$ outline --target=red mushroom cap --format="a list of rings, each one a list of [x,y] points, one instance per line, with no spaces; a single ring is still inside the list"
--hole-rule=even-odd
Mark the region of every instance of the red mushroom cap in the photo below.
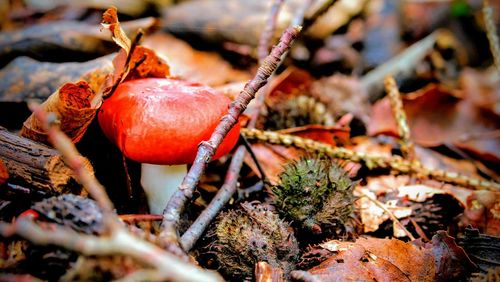
[[[101,127],[106,136],[119,147],[126,157],[141,163],[162,164],[168,165],[187,164],[194,161],[199,143],[204,140],[208,140],[222,117],[227,113],[230,99],[211,88],[196,83],[164,78],[147,78],[143,79],[133,80],[120,84],[112,96],[104,102],[98,115],[98,119]],[[240,125],[236,124],[228,134],[214,156],[214,160],[229,152],[235,145],[239,136]]]

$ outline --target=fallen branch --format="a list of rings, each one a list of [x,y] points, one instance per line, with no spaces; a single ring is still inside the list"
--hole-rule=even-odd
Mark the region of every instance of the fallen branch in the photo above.
[[[224,183],[208,206],[182,236],[180,239],[180,244],[185,251],[189,251],[194,245],[214,218],[230,199],[237,189],[238,177],[243,164],[247,149],[244,145],[240,145],[236,150],[232,157],[230,165],[226,175]],[[273,3],[267,25],[260,38],[258,49],[259,61],[262,63],[266,59],[271,40],[275,30],[278,13],[284,0],[275,0]],[[267,93],[267,84],[258,93],[255,102],[255,108],[251,115],[248,125],[249,128],[254,128]],[[286,56],[286,53],[281,56]]]
[[[122,227],[114,230],[110,236],[103,236],[101,237],[81,234],[69,229],[57,226],[51,227],[50,231],[40,227],[34,222],[28,218],[20,218],[13,224],[9,224],[0,222],[0,235],[3,237],[10,237],[14,235],[18,235],[38,245],[57,245],[80,253],[87,256],[95,256],[118,255],[129,256],[146,265],[153,266],[160,275],[156,276],[159,280],[163,281],[167,279],[178,281],[223,281],[217,274],[202,270],[181,261],[172,254],[168,253],[156,246],[140,239],[130,234]]]
[[[294,135],[282,134],[276,132],[253,129],[246,129],[242,128],[240,133],[248,139],[253,139],[269,143],[287,146],[292,146],[312,152],[320,153],[333,158],[347,160],[354,162],[363,162],[369,169],[380,168],[386,168],[401,174],[413,174],[417,177],[431,179],[465,187],[470,187],[476,189],[485,189],[493,191],[500,191],[500,184],[496,182],[479,179],[459,174],[459,173],[430,168],[423,166],[419,161],[408,161],[399,156],[393,156],[389,157],[382,155],[358,152],[341,147],[334,147],[327,144],[315,141],[311,139],[303,138]]]
[[[33,189],[48,194],[62,194],[71,192],[75,194],[80,194],[83,192],[81,186],[77,183],[73,173],[69,167],[65,165],[61,156],[57,151],[42,144],[9,132],[4,128],[0,126],[0,160],[2,160],[9,173],[9,183],[15,185],[19,185],[29,189]],[[89,161],[82,157],[81,162],[92,174],[93,169]]]
[[[244,88],[235,100],[230,106],[228,112],[223,118],[213,133],[209,140],[200,144],[195,160],[188,173],[179,187],[168,203],[163,213],[164,217],[160,235],[167,244],[172,243],[175,245],[179,244],[176,226],[188,200],[192,198],[193,192],[207,164],[210,160],[228,132],[238,121],[239,117],[260,88],[265,85],[268,79],[278,66],[282,56],[290,47],[293,41],[297,36],[302,28],[294,27],[286,30],[282,36],[278,45],[273,48],[270,54],[262,63],[255,76]]]

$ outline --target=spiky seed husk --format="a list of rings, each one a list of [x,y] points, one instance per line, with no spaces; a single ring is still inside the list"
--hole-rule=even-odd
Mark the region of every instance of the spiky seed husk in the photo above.
[[[215,253],[223,271],[228,275],[240,278],[251,278],[252,276],[255,264],[260,261],[265,261],[274,267],[281,268],[285,274],[289,273],[292,269],[294,263],[298,258],[299,251],[297,242],[287,223],[279,219],[278,215],[261,204],[255,203],[242,203],[240,209],[234,210],[230,210],[219,215],[215,230],[216,239],[212,248]]]
[[[284,166],[284,170],[280,175],[280,183],[271,188],[273,202],[281,214],[287,219],[298,223],[304,228],[315,233],[322,233],[325,229],[329,229],[333,233],[338,233],[344,230],[344,225],[350,220],[354,210],[353,205],[354,198],[353,191],[355,184],[338,165],[328,159],[318,158],[301,158],[300,160],[292,162]]]

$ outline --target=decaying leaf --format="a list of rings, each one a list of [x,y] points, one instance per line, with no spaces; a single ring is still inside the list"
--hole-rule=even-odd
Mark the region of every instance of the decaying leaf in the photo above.
[[[96,113],[97,108],[91,105],[91,100],[94,98],[95,92],[86,81],[81,81],[76,83],[67,83],[61,87],[58,91],[51,95],[42,105],[47,112],[52,112],[56,114],[60,120],[61,126],[61,130],[67,134],[73,142],[78,142],[83,136]],[[49,144],[48,137],[43,128],[43,124],[33,114],[24,122],[21,134],[23,136],[39,142]]]
[[[114,42],[121,47],[118,53],[113,60],[114,71],[107,76],[103,91],[100,94],[105,98],[113,94],[114,91],[121,82],[134,79],[152,77],[164,78],[170,75],[170,66],[152,50],[142,46],[138,46],[138,41],[142,33],[139,33],[133,42],[128,38],[119,21],[116,8],[112,7],[104,12],[102,22],[102,26],[110,31]],[[101,99],[100,95],[98,95],[97,99]]]
[[[457,279],[475,269],[475,265],[469,259],[462,248],[458,247],[452,238],[443,232],[433,237],[432,243],[427,243],[424,248],[395,239],[360,238],[354,242],[343,242],[334,240],[324,243],[318,246],[334,253],[326,261],[307,271],[322,281],[344,281],[349,280],[374,281],[448,281]]]

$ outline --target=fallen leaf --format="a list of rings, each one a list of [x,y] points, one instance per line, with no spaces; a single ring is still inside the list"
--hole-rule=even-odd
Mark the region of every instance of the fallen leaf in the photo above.
[[[353,242],[345,242],[334,240],[323,243],[318,246],[333,253],[330,257],[319,265],[307,271],[322,281],[375,281],[452,281],[463,277],[477,268],[471,261],[462,248],[455,244],[454,239],[448,236],[443,230],[433,237],[432,242],[421,247],[395,239],[381,239],[370,237],[362,237]]]
[[[276,185],[279,181],[279,175],[283,170],[284,165],[289,162],[293,160],[298,160],[302,155],[301,151],[296,149],[282,146],[256,143],[251,145],[252,150],[256,157],[261,167],[266,175],[267,179],[272,185]],[[247,153],[245,156],[245,163],[251,168],[253,172],[259,175],[259,171],[255,163],[251,157]]]
[[[350,281],[354,280],[367,281],[434,281],[435,269],[434,260],[432,254],[428,251],[411,244],[395,239],[379,239],[378,238],[360,238],[354,242],[329,241],[320,245],[322,247],[329,250],[333,250],[334,254],[324,262],[308,271],[322,281]]]
[[[86,81],[81,81],[76,83],[66,83],[57,91],[48,98],[42,105],[46,112],[52,112],[56,114],[60,120],[60,126],[62,131],[67,134],[74,143],[78,142],[83,136],[94,117],[98,108],[90,106],[95,93]],[[49,143],[48,136],[44,129],[43,123],[32,114],[24,123],[21,131],[21,135],[36,141],[47,144]]]
[[[434,235],[431,242],[427,244],[426,248],[432,248],[436,269],[436,281],[456,281],[463,277],[465,273],[468,273],[476,269],[477,267],[470,259],[465,252],[464,249],[457,245],[454,238],[450,237],[445,231],[438,231],[436,235]]]
[[[309,125],[308,125],[304,126],[278,130],[277,132],[284,134],[290,134],[328,144],[333,146],[347,144],[351,141],[349,139],[350,131],[348,128],[336,126]]]

